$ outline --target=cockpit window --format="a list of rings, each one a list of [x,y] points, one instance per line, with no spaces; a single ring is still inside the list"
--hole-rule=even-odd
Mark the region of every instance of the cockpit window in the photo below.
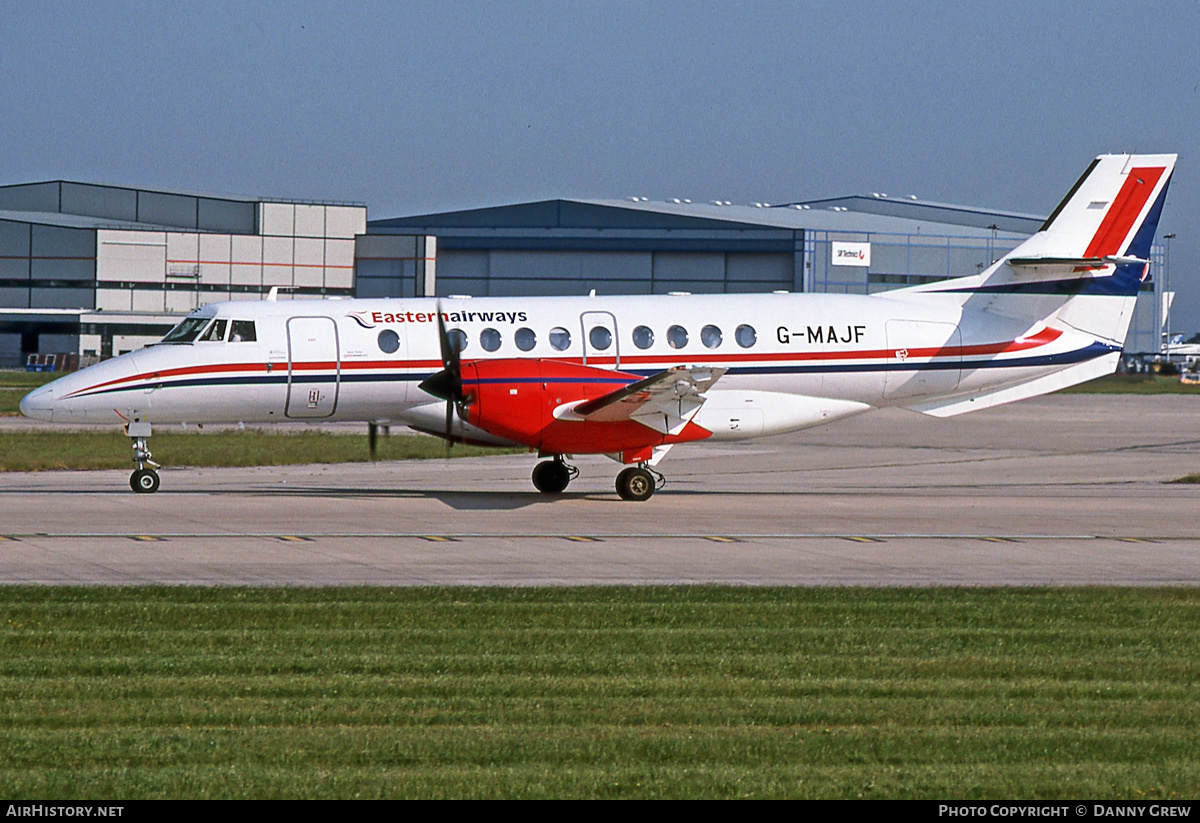
[[[210,321],[211,317],[187,317],[168,333],[161,342],[169,344],[176,343],[192,343]]]
[[[206,332],[201,335],[200,340],[204,342],[221,342],[224,340],[228,322],[226,319],[216,319]]]
[[[229,341],[230,342],[256,342],[256,331],[254,321],[238,320],[232,320]]]

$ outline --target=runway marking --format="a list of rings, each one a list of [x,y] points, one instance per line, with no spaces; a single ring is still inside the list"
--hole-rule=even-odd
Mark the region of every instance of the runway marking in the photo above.
[[[880,538],[864,536],[842,536],[842,539],[854,542],[863,543],[878,543],[885,542],[884,539]]]
[[[166,538],[158,535],[129,535],[129,538],[135,541],[142,542],[166,542]]]
[[[295,535],[278,535],[276,539],[287,542],[313,542],[315,538],[307,536]]]
[[[563,539],[574,542],[603,542],[600,538],[591,536],[573,535],[562,535]]]
[[[439,535],[421,535],[420,539],[430,542],[459,542],[457,538]]]

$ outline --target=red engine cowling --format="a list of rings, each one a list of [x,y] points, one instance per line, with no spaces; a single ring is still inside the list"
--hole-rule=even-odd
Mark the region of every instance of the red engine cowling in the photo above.
[[[599,421],[554,418],[553,411],[564,404],[600,397],[640,379],[639,375],[552,360],[524,359],[499,359],[479,361],[464,361],[461,366],[463,390],[468,397],[467,421],[485,431],[554,454],[623,453],[639,460],[648,459],[648,452],[653,446],[707,438],[710,432],[690,423],[677,435],[665,435],[633,420]]]

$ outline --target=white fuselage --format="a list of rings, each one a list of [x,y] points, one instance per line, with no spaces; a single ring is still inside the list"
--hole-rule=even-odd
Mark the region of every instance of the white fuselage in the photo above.
[[[197,339],[156,344],[71,374],[27,396],[21,406],[25,415],[55,422],[262,423],[281,421],[389,421],[433,428],[444,415],[444,403],[417,386],[442,367],[436,318],[439,309],[451,336],[463,333],[462,361],[524,358],[564,361],[645,376],[680,365],[727,369],[694,420],[720,438],[740,438],[801,428],[878,406],[915,405],[933,398],[967,397],[984,390],[1023,383],[1086,361],[1115,357],[1116,347],[1099,345],[1092,335],[962,307],[958,301],[901,292],[882,296],[782,294],[750,295],[253,301],[212,304],[194,312]],[[217,330],[206,318],[229,321]]]

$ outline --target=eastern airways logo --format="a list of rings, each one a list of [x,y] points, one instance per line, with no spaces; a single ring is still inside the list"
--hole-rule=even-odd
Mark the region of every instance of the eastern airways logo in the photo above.
[[[373,329],[380,325],[390,325],[420,323],[434,323],[438,314],[431,312],[410,312],[355,311],[345,314],[364,329]],[[454,311],[442,313],[443,322],[450,323],[493,322],[514,324],[527,321],[527,313],[523,311],[515,312]]]

